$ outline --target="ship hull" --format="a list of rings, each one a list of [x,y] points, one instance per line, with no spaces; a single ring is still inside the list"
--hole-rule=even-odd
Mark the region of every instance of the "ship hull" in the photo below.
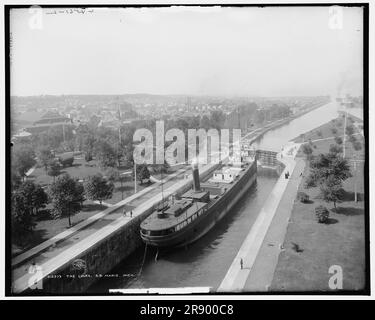
[[[188,245],[196,241],[206,234],[230,211],[256,181],[257,172],[256,171],[256,163],[254,163],[245,175],[229,190],[220,198],[210,206],[206,214],[201,216],[192,223],[182,229],[167,236],[148,236],[141,234],[142,240],[149,245],[157,247],[179,247]]]

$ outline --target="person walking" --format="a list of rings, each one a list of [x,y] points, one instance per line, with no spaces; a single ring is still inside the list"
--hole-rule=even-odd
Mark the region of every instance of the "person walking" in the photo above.
[[[243,260],[241,257],[240,262],[241,271],[243,268]]]
[[[123,216],[126,216],[126,211],[124,207],[123,212]]]
[[[133,213],[131,209],[130,216],[132,218]]]

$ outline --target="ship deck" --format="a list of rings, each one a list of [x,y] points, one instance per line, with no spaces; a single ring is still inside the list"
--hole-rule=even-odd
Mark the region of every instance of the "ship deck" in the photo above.
[[[174,227],[193,215],[202,208],[206,206],[211,207],[216,201],[233,187],[251,167],[252,163],[247,163],[241,168],[234,168],[236,172],[236,176],[233,182],[230,183],[217,181],[209,181],[211,177],[207,179],[202,184],[203,189],[209,186],[217,188],[223,191],[221,194],[215,195],[216,199],[211,199],[211,203],[196,202],[184,212],[180,215],[176,217],[172,214],[170,214],[163,218],[158,218],[157,213],[158,212],[154,212],[147,218],[142,222],[141,227],[146,230],[155,231],[163,230]]]
[[[144,220],[142,224],[142,228],[147,230],[154,231],[162,230],[174,227],[193,215],[198,211],[208,205],[206,203],[198,202],[194,202],[192,206],[190,207],[180,215],[176,217],[172,214],[168,214],[165,218],[158,218],[156,213],[154,213],[145,220]]]

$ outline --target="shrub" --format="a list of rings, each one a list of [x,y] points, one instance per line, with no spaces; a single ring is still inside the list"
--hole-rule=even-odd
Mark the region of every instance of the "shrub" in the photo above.
[[[322,137],[322,133],[321,130],[318,130],[317,133],[318,137]]]
[[[335,137],[335,142],[339,145],[341,145],[343,142],[342,138],[340,137]]]
[[[299,198],[300,202],[305,203],[307,203],[309,200],[309,195],[305,194],[307,193],[302,192],[298,192],[297,197],[298,200]]]
[[[90,152],[86,152],[85,155],[85,160],[86,162],[90,162],[93,158],[91,153]]]
[[[327,223],[329,218],[329,212],[326,207],[325,207],[321,205],[315,208],[315,214],[316,218],[319,223]]]
[[[335,144],[331,144],[329,150],[329,152],[336,154],[342,153],[343,152],[343,148],[339,145]]]
[[[302,147],[302,152],[306,155],[308,159],[310,158],[313,152],[313,151],[310,145],[306,144],[305,143]]]
[[[355,136],[354,135],[350,135],[349,137],[349,141],[354,144],[357,140]]]
[[[354,132],[354,127],[351,125],[347,125],[346,130],[346,134],[348,135],[352,135]]]
[[[331,127],[331,131],[334,135],[335,134],[337,133],[337,129],[333,127],[332,129]]]
[[[317,178],[312,174],[311,174],[306,178],[305,183],[305,188],[307,188],[316,187],[317,185]]]
[[[362,145],[359,141],[355,141],[353,144],[353,148],[357,151],[361,150],[362,149]]]

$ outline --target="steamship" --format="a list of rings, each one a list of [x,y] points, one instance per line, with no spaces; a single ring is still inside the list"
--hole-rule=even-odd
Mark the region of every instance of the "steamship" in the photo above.
[[[204,235],[218,223],[233,207],[237,202],[252,185],[256,181],[257,171],[257,166],[256,161],[243,163],[239,166],[222,166],[217,170],[213,174],[206,182],[200,182],[199,171],[197,163],[192,165],[193,177],[193,185],[192,189],[177,197],[172,202],[164,203],[142,222],[140,226],[140,234],[142,239],[146,244],[157,247],[178,247],[187,245],[197,240]]]

